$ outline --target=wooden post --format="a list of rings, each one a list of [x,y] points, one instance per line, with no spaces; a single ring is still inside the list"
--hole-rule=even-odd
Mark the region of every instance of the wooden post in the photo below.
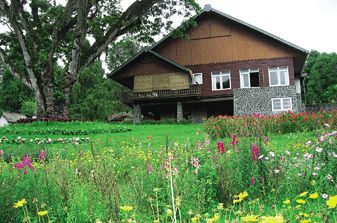
[[[182,104],[179,100],[177,103],[177,121],[178,123],[182,121],[183,121],[183,109]]]

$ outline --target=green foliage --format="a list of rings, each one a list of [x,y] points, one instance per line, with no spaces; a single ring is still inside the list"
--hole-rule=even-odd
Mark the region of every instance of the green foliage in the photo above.
[[[21,109],[20,107],[20,112],[28,117],[30,117],[34,116],[37,110],[37,103],[34,101],[24,101],[22,104]]]
[[[0,108],[1,108],[6,111],[16,112],[20,112],[20,111],[22,107],[25,102],[32,102],[33,99],[34,101],[34,96],[32,91],[24,85],[18,80],[13,77],[7,70],[6,72],[5,70],[3,78],[1,83],[0,81]]]
[[[124,139],[118,146],[112,144],[107,135],[101,140],[92,141],[91,145],[86,144],[69,146],[44,145],[40,147],[18,145],[14,148],[6,148],[0,158],[1,171],[0,178],[1,189],[0,194],[0,215],[3,222],[20,222],[29,215],[31,222],[38,222],[37,211],[46,209],[49,213],[39,221],[50,219],[56,222],[125,222],[129,221],[150,222],[172,222],[175,214],[178,222],[244,222],[242,217],[254,214],[261,220],[263,216],[281,215],[285,220],[275,222],[290,222],[295,219],[302,220],[309,217],[312,221],[336,222],[337,218],[334,214],[337,207],[328,209],[326,201],[321,195],[326,194],[332,197],[336,194],[334,177],[336,176],[337,160],[334,156],[337,143],[336,133],[328,129],[320,133],[320,140],[306,143],[299,141],[276,150],[273,140],[264,140],[264,135],[251,134],[251,138],[238,137],[224,138],[214,141],[197,129],[199,125],[177,125],[174,132],[172,125],[139,127],[138,138],[125,136],[132,132],[123,133]],[[195,139],[186,143],[171,143],[157,147],[154,143],[159,133],[163,134],[169,130],[169,135],[189,137]],[[22,168],[13,168],[14,165],[20,163],[23,156],[28,154],[32,160],[33,170],[27,166]],[[21,207],[13,208],[13,204],[24,198],[28,202]],[[47,123],[32,123],[32,128],[45,128]],[[294,134],[282,135],[283,144]],[[75,123],[60,123],[60,125],[76,128]],[[46,159],[41,159],[40,148],[46,153]],[[257,150],[254,158],[251,145],[256,145]],[[152,130],[154,137],[143,137]],[[297,199],[302,199],[304,203],[298,207]],[[310,198],[309,194],[316,194],[317,198]],[[289,198],[289,204],[282,203]],[[257,122],[254,128],[260,128]],[[308,213],[308,217],[303,217],[304,213]],[[53,126],[59,123],[49,123]]]
[[[309,56],[304,70],[309,75],[306,79],[306,88],[307,102],[311,104],[313,103],[336,102],[337,100],[337,92],[336,88],[337,82],[337,53],[320,53],[316,51],[312,51]]]
[[[205,126],[206,132],[213,138],[219,138],[228,137],[234,133],[240,136],[245,136],[249,137],[253,135],[260,134],[276,133],[277,134],[291,133],[312,131],[322,129],[325,123],[330,123],[333,128],[337,128],[337,111],[333,111],[329,112],[324,112],[310,113],[304,112],[296,114],[292,113],[283,113],[278,115],[255,117],[253,115],[239,116],[219,116],[208,119]],[[254,128],[258,122],[259,128]]]
[[[71,117],[78,119],[91,120],[105,120],[109,115],[130,110],[127,106],[122,103],[122,99],[123,95],[126,91],[124,87],[110,79],[106,79],[104,76],[104,71],[102,68],[100,63],[96,63],[88,68],[83,69],[80,73],[79,79],[74,85],[72,89],[72,99],[70,109],[70,113]]]

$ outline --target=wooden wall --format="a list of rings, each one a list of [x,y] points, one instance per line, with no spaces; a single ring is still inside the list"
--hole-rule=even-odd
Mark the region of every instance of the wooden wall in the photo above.
[[[151,54],[145,54],[147,55],[140,56],[137,60],[130,63],[119,72],[120,74],[120,78],[130,77],[138,75],[153,74],[162,74],[178,72],[179,70],[175,67],[154,56]]]
[[[198,22],[198,26],[188,32],[190,39],[168,39],[156,47],[154,50],[166,57],[183,65],[187,65],[210,64],[237,61],[273,58],[292,57],[296,55],[296,52],[290,48],[283,45],[276,41],[266,37],[260,33],[259,33],[232,21],[215,15],[205,15],[200,18]]]
[[[177,73],[158,74],[136,75],[134,78],[134,92],[149,92],[155,90],[173,90],[186,89],[190,88],[190,78],[188,74],[182,73]]]
[[[203,73],[203,84],[200,85],[201,89],[201,96],[233,96],[233,89],[240,88],[240,76],[239,69],[254,69],[258,68],[260,76],[259,75],[260,86],[265,87],[269,86],[269,79],[268,68],[282,66],[287,66],[289,73],[289,84],[294,86],[294,75],[293,58],[277,58],[273,59],[264,59],[258,60],[242,61],[223,63],[216,64],[198,65],[189,66],[193,73]],[[231,77],[231,89],[225,90],[219,90],[213,91],[211,81],[211,71],[229,70]]]

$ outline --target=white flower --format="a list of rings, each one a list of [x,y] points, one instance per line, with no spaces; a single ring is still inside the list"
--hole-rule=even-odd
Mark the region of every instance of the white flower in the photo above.
[[[302,173],[298,173],[297,176],[302,176]]]
[[[318,153],[322,152],[323,148],[317,147],[316,150],[317,154]]]
[[[329,181],[333,181],[333,178],[329,173],[326,177],[327,180]]]
[[[309,140],[306,144],[307,145],[309,145],[313,142]]]
[[[260,159],[261,159],[265,156],[263,155],[261,155],[257,158]]]
[[[271,157],[275,157],[275,153],[273,152],[269,152],[269,154]]]
[[[313,168],[315,169],[313,170],[319,171],[321,169],[319,168],[321,167],[317,166]]]
[[[278,169],[274,169],[274,173],[277,174],[281,171]]]
[[[312,174],[313,176],[317,176],[319,175],[315,172],[313,172]]]
[[[323,199],[326,199],[330,196],[327,194],[323,194],[321,195]]]
[[[290,151],[286,150],[286,153],[289,157],[291,153],[290,152]]]

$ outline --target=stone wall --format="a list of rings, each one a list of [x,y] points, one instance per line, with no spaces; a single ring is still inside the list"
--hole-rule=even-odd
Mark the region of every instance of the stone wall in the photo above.
[[[234,115],[251,114],[255,112],[264,115],[269,115],[274,114],[272,111],[272,103],[271,98],[279,98],[292,97],[292,106],[293,112],[298,112],[300,105],[298,102],[297,97],[296,90],[294,85],[289,86],[269,87],[245,88],[238,88],[233,90],[234,96]]]

